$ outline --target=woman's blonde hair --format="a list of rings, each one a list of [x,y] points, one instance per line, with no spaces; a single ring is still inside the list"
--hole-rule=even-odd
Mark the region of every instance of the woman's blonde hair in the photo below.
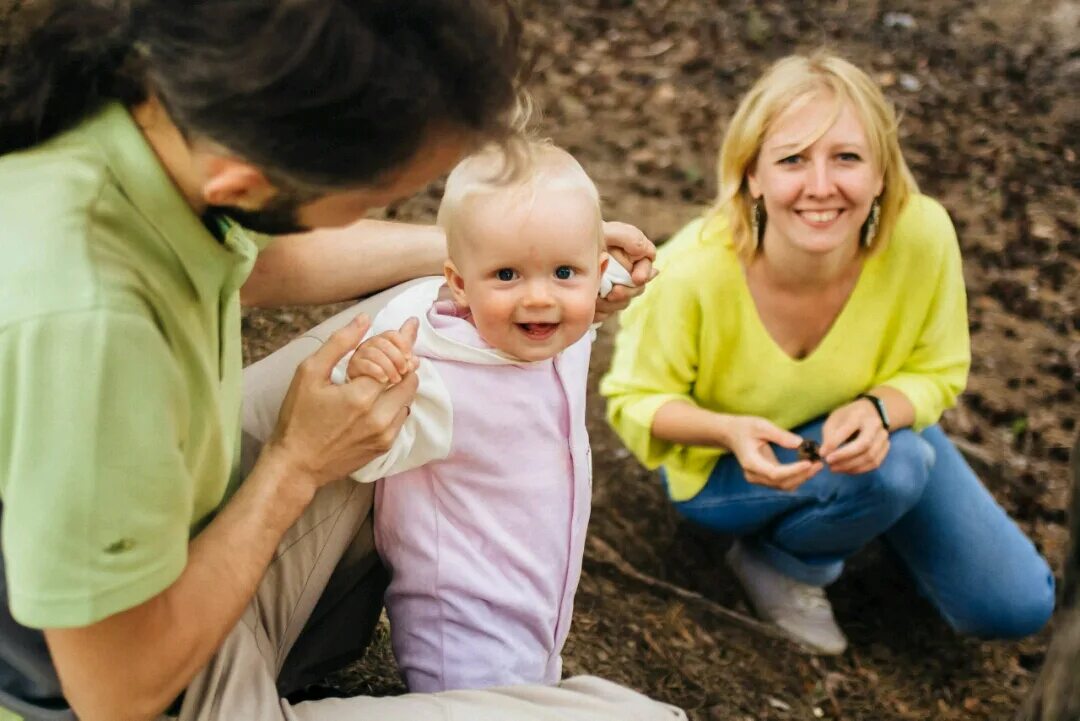
[[[796,103],[822,94],[833,97],[836,105],[827,122],[805,141],[807,147],[827,132],[846,104],[850,104],[865,129],[875,167],[883,173],[884,185],[879,197],[880,211],[877,231],[870,245],[871,252],[882,246],[890,236],[900,212],[909,197],[918,191],[917,185],[903,157],[899,144],[896,113],[878,86],[867,74],[849,62],[826,51],[819,51],[809,56],[792,55],[775,62],[743,98],[728,126],[719,156],[718,175],[719,194],[705,227],[722,218],[729,223],[734,249],[746,261],[758,250],[758,238],[753,237],[751,216],[754,202],[748,189],[747,172],[756,163],[763,141],[777,118]]]

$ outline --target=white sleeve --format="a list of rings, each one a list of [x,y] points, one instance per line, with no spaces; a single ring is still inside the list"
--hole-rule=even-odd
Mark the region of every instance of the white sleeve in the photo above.
[[[600,297],[606,297],[613,289],[615,285],[621,285],[629,287],[635,287],[629,271],[613,258],[609,258],[608,264],[601,278],[601,282],[599,292]]]
[[[434,364],[428,359],[422,358],[416,372],[419,378],[417,394],[410,408],[410,412],[392,446],[388,452],[349,475],[355,480],[367,483],[422,466],[432,461],[445,459],[449,454],[452,439],[453,413],[450,395]]]
[[[606,298],[617,284],[629,287],[635,287],[629,271],[623,266],[611,257],[602,276],[598,295],[602,298]],[[603,323],[595,322],[590,325],[590,340],[595,341],[598,329]]]

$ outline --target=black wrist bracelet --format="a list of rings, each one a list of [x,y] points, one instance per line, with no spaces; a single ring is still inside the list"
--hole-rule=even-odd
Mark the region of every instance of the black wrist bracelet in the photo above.
[[[870,401],[874,406],[879,416],[885,430],[890,430],[890,425],[887,410],[883,401],[878,397],[874,395],[866,393],[862,393],[857,396],[857,399],[865,399]]]

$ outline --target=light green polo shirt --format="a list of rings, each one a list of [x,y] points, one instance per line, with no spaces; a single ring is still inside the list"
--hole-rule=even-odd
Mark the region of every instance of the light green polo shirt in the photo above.
[[[241,394],[241,346],[238,290],[254,263],[258,239],[225,222],[222,241],[210,233],[179,193],[125,108],[113,104],[66,133],[32,149],[0,157],[0,499],[3,503],[2,544],[13,618],[35,628],[84,626],[143,602],[171,584],[185,567],[189,537],[204,525],[235,488]]]

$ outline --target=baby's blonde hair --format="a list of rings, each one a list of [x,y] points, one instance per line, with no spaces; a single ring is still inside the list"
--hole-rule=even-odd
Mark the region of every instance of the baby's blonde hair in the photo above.
[[[733,247],[744,260],[750,260],[758,249],[758,241],[751,232],[753,205],[747,183],[747,173],[757,161],[764,140],[777,118],[797,104],[825,96],[834,99],[835,106],[826,123],[804,141],[804,149],[826,133],[847,104],[852,107],[866,132],[873,163],[885,180],[879,200],[881,208],[877,232],[870,245],[871,252],[883,246],[891,234],[901,210],[911,195],[918,192],[917,184],[904,159],[899,144],[896,113],[878,86],[867,74],[846,60],[823,50],[808,56],[792,55],[775,62],[743,98],[729,124],[719,156],[718,171],[718,196],[708,220],[726,219],[731,230]]]
[[[570,153],[547,141],[529,141],[522,149],[522,153],[508,162],[505,152],[500,146],[489,146],[461,161],[448,176],[436,223],[446,234],[449,255],[453,259],[461,243],[461,218],[468,213],[471,202],[479,198],[501,195],[510,203],[526,207],[531,206],[540,190],[581,190],[596,204],[597,218],[600,219],[600,200],[598,190],[583,168]],[[602,228],[598,222],[597,230],[599,242],[603,242]]]

